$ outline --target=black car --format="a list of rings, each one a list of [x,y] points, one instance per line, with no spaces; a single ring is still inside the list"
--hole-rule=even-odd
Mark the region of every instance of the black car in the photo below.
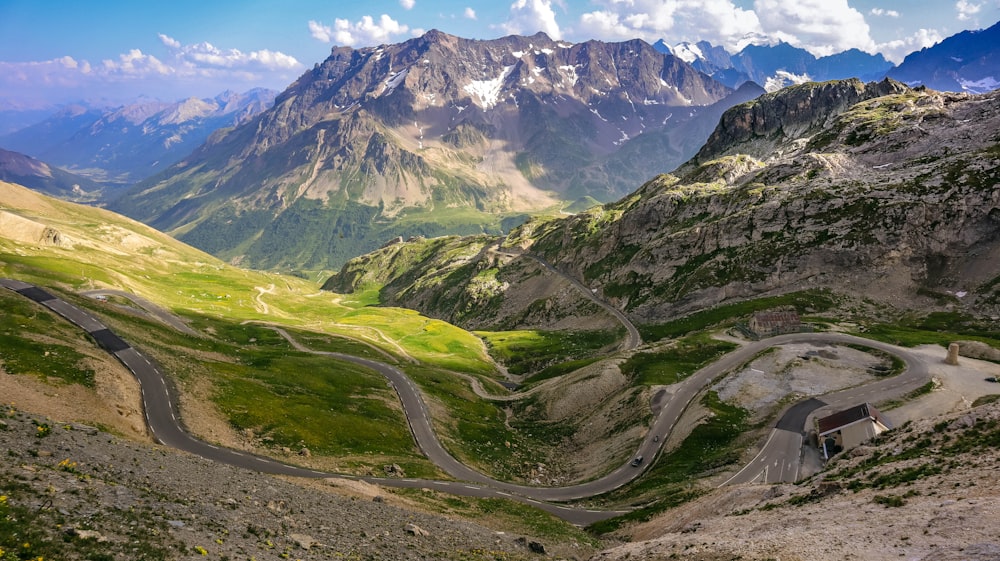
[[[641,455],[636,457],[632,460],[631,464],[633,467],[637,467],[643,462],[643,458]]]

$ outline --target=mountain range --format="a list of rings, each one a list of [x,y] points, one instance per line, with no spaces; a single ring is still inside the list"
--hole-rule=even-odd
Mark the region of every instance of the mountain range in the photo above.
[[[881,79],[894,66],[880,54],[873,55],[854,49],[828,56],[818,58],[807,51],[782,42],[775,45],[749,45],[736,54],[730,54],[723,47],[715,46],[704,40],[694,44],[682,43],[671,46],[660,40],[653,45],[657,50],[681,58],[698,70],[733,88],[750,81],[760,84],[768,91],[774,91],[791,84],[809,81],[824,81],[856,77],[865,81]]]
[[[102,189],[99,201],[226,259],[254,267],[311,270],[337,268],[348,259],[400,237],[506,232],[531,216],[580,211],[594,204],[617,200],[654,175],[672,170],[696,154],[726,109],[764,93],[791,83],[856,76],[880,79],[887,71],[912,86],[927,82],[952,89],[989,89],[993,83],[997,26],[978,32],[965,32],[913,55],[895,69],[882,57],[854,50],[820,58],[787,44],[747,47],[735,55],[708,43],[651,46],[641,41],[566,43],[540,35],[475,42],[435,31],[399,44],[359,49],[339,47],[282,93],[254,91],[170,104],[146,101],[110,111],[71,107],[45,121],[0,138],[0,145],[119,187],[147,177],[117,201],[122,189]]]
[[[350,261],[323,285],[271,272],[237,269],[147,226],[108,211],[54,200],[15,185],[0,184],[0,273],[45,288],[0,292],[3,407],[0,511],[22,557],[73,558],[297,555],[469,558],[717,559],[996,559],[997,490],[991,475],[1000,447],[995,363],[973,360],[969,349],[996,360],[1000,311],[1000,91],[983,94],[941,92],[888,79],[800,83],[763,95],[750,84],[733,91],[644,44],[543,43],[544,36],[478,43],[434,33],[400,45],[358,50],[340,48],[245,124],[213,133],[201,148],[119,200],[175,227],[172,234],[201,240],[232,260],[314,264],[365,234],[420,232],[410,205],[429,200],[428,220],[461,217],[462,204],[510,218],[504,233],[400,239]],[[638,477],[620,489],[573,503],[622,515],[583,531],[555,533],[553,520],[504,498],[466,500],[451,492],[482,487],[449,478],[438,486],[419,479],[441,477],[410,436],[392,382],[336,358],[346,354],[391,363],[424,398],[419,404],[456,458],[498,477],[547,486],[624,470]],[[527,216],[531,193],[563,202],[581,193],[555,179],[560,157],[544,150],[559,141],[595,176],[630,149],[638,167],[642,133],[616,152],[586,131],[622,131],[665,114],[688,113],[688,131],[712,110],[720,113],[688,159],[612,201],[574,213]],[[781,412],[804,396],[821,404],[836,387],[861,392],[900,383],[896,366],[922,375],[879,409],[907,423],[820,466],[809,428],[788,430]],[[356,480],[272,478],[229,469],[158,444],[146,428],[147,399],[164,400],[186,429],[209,444],[318,470],[380,476],[378,485]],[[776,302],[793,305],[818,331],[848,331],[893,343],[899,358],[817,339],[782,345],[745,361],[717,361],[737,339],[734,323]],[[744,465],[759,468],[766,483],[771,463],[757,460],[779,430],[792,435],[795,462],[816,459],[815,474],[790,484],[730,483]],[[146,394],[107,348],[113,329],[168,378]],[[72,197],[83,184],[21,154],[1,152],[0,168],[55,180],[46,188]],[[27,299],[49,291],[87,311],[95,339]],[[708,362],[725,371],[689,398],[684,393]],[[643,346],[615,351],[624,323],[640,329]],[[521,192],[496,181],[504,157],[520,173]],[[663,434],[653,420],[670,404],[684,410]],[[942,363],[945,344],[961,339],[961,365]],[[382,486],[390,477],[424,487],[395,493]],[[663,441],[664,449],[635,459],[638,444]],[[637,95],[659,84],[659,97],[635,109]],[[591,164],[582,149],[612,150]],[[722,110],[740,92],[753,98]],[[164,322],[158,307],[190,331]],[[512,157],[499,148],[531,145]],[[335,484],[350,500],[327,497]],[[494,531],[453,521],[473,518]],[[573,59],[577,81],[564,79]]]
[[[792,86],[729,110],[698,155],[672,173],[658,176],[624,199],[560,220],[528,222],[505,237],[454,238],[398,244],[350,261],[325,287],[340,292],[378,286],[386,304],[403,304],[468,327],[513,329],[542,325],[553,327],[586,309],[586,301],[536,284],[537,267],[526,265],[522,251],[540,257],[611,301],[640,323],[653,323],[731,301],[810,288],[826,288],[917,306],[922,298],[943,299],[962,309],[999,312],[995,186],[1000,179],[1000,92],[977,96],[913,89],[892,80],[866,84],[852,80]]]
[[[191,98],[176,102],[142,99],[123,106],[112,108],[69,105],[43,120],[0,137],[0,147],[25,154],[46,162],[112,185],[128,185],[157,172],[180,160],[204,142],[212,132],[220,128],[237,126],[271,105],[277,92],[264,89],[254,89],[241,94],[229,91],[208,99]]]
[[[972,93],[983,93],[1000,88],[1000,58],[996,52],[1000,43],[1000,22],[984,30],[965,31],[945,39],[932,47],[922,49],[907,56],[899,66],[890,70],[887,75],[911,85],[922,85],[942,91],[964,91]]]
[[[757,97],[763,90],[751,84],[733,91],[674,57],[665,56],[643,41],[566,43],[541,35],[474,41],[433,31],[404,43],[359,49],[340,47],[276,98],[274,107],[240,127],[219,134],[171,169],[136,186],[111,207],[218,255],[256,267],[331,268],[394,237],[501,231],[540,211],[555,212],[578,199],[605,201],[619,198],[651,175],[672,169],[696,151],[727,107]]]
[[[856,49],[818,58],[806,50],[781,42],[774,45],[749,45],[736,54],[730,54],[725,48],[703,41],[670,45],[661,39],[653,45],[657,50],[680,58],[702,72],[733,89],[750,80],[761,85],[769,92],[788,85],[810,81],[828,81],[855,77],[867,82],[890,77],[911,86],[923,85],[941,91],[984,93],[1000,87],[1000,65],[997,51],[1000,44],[1000,22],[987,29],[964,31],[907,56],[899,65],[893,65],[880,54],[869,54]]]

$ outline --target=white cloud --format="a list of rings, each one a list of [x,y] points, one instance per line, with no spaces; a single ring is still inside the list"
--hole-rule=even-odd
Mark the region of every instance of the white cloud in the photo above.
[[[185,45],[166,34],[158,34],[159,41],[166,47],[166,55],[161,57],[134,49],[94,64],[67,56],[45,61],[21,62],[0,62],[0,92],[6,88],[42,99],[63,101],[91,96],[98,97],[110,96],[125,99],[144,93],[160,97],[202,95],[212,95],[231,87],[284,87],[303,66],[291,55],[265,49],[249,52],[232,49],[220,49],[207,42]]]
[[[552,5],[552,0],[516,0],[511,6],[508,20],[500,26],[505,31],[512,34],[530,35],[540,31],[544,32],[551,38],[557,40],[562,38],[562,33],[556,20]]]
[[[597,0],[601,9],[582,14],[574,34],[580,37],[597,36],[623,40],[635,38],[641,38],[649,42],[664,39],[671,43],[705,40],[733,51],[739,50],[748,43],[750,38],[760,35],[761,29],[757,15],[752,11],[738,7],[730,0]]]
[[[138,49],[133,49],[126,53],[119,55],[118,60],[107,59],[103,60],[100,67],[104,74],[111,76],[120,75],[133,76],[147,76],[152,75],[167,76],[175,73],[175,69],[165,64],[154,56],[145,54]]]
[[[474,9],[470,7],[466,7],[464,11],[464,17],[471,20],[475,20],[477,19],[477,15]]]
[[[870,14],[876,16],[884,16],[894,18],[899,18],[900,14],[898,11],[889,9],[877,8],[878,7],[870,9]]]
[[[290,70],[302,67],[301,63],[291,55],[265,49],[257,51],[245,52],[235,49],[220,49],[207,42],[185,45],[167,35],[159,34],[160,40],[166,46],[173,56],[173,61],[178,65],[192,68],[205,67],[228,68],[248,68],[253,67],[269,70]]]
[[[163,44],[169,48],[173,49],[177,49],[181,47],[181,43],[175,39],[164,34],[160,33],[158,36],[160,40]]]
[[[409,27],[394,20],[386,14],[382,14],[377,23],[372,16],[366,15],[357,22],[353,23],[345,19],[335,18],[333,26],[328,26],[315,21],[309,21],[308,26],[312,37],[323,42],[349,46],[368,46],[390,42],[393,36],[407,34]]]
[[[400,6],[406,10],[411,10],[415,5],[415,0],[399,0],[399,2]]]
[[[332,42],[332,28],[325,26],[318,22],[311,20],[308,23],[308,28],[312,37],[322,42],[327,43]]]
[[[862,13],[849,6],[848,0],[755,0],[752,10],[741,7],[732,0],[592,0],[597,9],[583,14],[573,31],[574,36],[581,39],[595,36],[621,40],[641,38],[649,42],[663,39],[670,43],[705,40],[735,53],[750,43],[773,43],[784,41],[820,56],[831,54],[852,48],[874,52],[876,45],[870,34],[870,29]],[[899,14],[891,10],[882,10],[881,14],[890,17]]]
[[[765,35],[772,39],[779,39],[806,50],[817,56],[824,56],[855,48],[874,53],[876,45],[870,34],[870,29],[862,14],[848,5],[847,0],[755,0],[754,6]]]
[[[944,37],[935,29],[925,29],[921,28],[911,36],[903,39],[899,39],[879,44],[878,51],[882,53],[886,59],[895,64],[900,63],[909,53],[928,47],[930,47],[941,41]]]
[[[970,20],[981,11],[982,5],[981,3],[978,4],[970,2],[967,0],[956,0],[955,8],[958,13],[958,19],[964,21]]]

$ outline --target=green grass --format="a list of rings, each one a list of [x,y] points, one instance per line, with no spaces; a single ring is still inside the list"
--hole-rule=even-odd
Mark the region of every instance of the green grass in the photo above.
[[[448,324],[406,309],[371,306],[379,301],[376,289],[347,297],[320,291],[315,284],[294,276],[238,269],[154,231],[101,210],[54,201],[53,206],[67,206],[65,221],[60,227],[64,234],[99,247],[108,245],[109,230],[117,237],[138,238],[149,245],[125,255],[84,245],[70,249],[59,247],[26,247],[0,238],[0,275],[35,283],[43,287],[60,286],[67,288],[119,287],[137,293],[182,316],[195,318],[202,316],[228,319],[235,322],[260,321],[359,338],[395,354],[404,353],[422,361],[452,369],[484,373],[493,372],[493,366],[481,341],[470,333]]]
[[[268,353],[257,351],[251,361],[268,363],[265,368],[217,363],[210,367],[216,377],[216,393],[212,398],[227,415],[235,429],[251,429],[272,439],[274,446],[307,447],[314,453],[333,456],[418,454],[404,418],[397,407],[390,407],[386,401],[395,397],[387,394],[382,377],[357,365],[329,358],[318,360],[315,356],[298,353]]]
[[[637,385],[666,385],[678,383],[702,367],[714,361],[726,353],[737,347],[734,343],[713,339],[707,334],[700,334],[681,339],[674,345],[662,351],[637,353],[624,362],[620,367],[623,374],[630,377]]]
[[[644,341],[651,342],[666,338],[674,338],[715,326],[730,325],[754,312],[782,306],[794,306],[800,314],[822,313],[836,307],[836,301],[832,292],[824,289],[818,289],[791,293],[779,296],[762,298],[718,306],[661,324],[650,324],[639,326]]]
[[[315,351],[334,352],[386,362],[392,362],[399,361],[399,357],[370,344],[350,338],[345,336],[292,329],[285,330],[298,342],[307,348]]]
[[[453,456],[499,479],[516,479],[522,477],[525,463],[533,458],[532,445],[524,435],[505,426],[505,414],[499,405],[479,399],[472,391],[467,381],[450,373],[422,365],[402,365],[403,369],[420,387],[426,396],[444,406],[449,414],[447,419],[436,419],[435,429],[443,445]]]
[[[288,342],[273,330],[263,325],[235,323],[208,317],[197,318],[192,323],[196,328],[212,333],[213,338],[196,338],[179,333],[157,322],[133,316],[112,306],[102,306],[94,309],[111,328],[161,365],[171,379],[183,386],[199,383],[212,393],[209,397],[235,430],[250,430],[274,451],[286,446],[294,451],[306,446],[313,454],[343,458],[346,465],[383,464],[386,458],[407,467],[407,474],[413,476],[439,475],[417,449],[395,393],[378,373],[350,362],[294,350]],[[292,335],[307,339],[306,344],[322,343],[359,355],[382,359],[386,358],[367,345],[322,334],[313,334],[311,338],[296,330]],[[95,302],[65,295],[81,306],[101,306]]]
[[[976,407],[1000,401],[1000,394],[988,394],[990,395],[985,395],[978,398],[973,402],[972,407]]]
[[[995,326],[962,313],[950,312],[933,312],[923,316],[905,317],[895,323],[880,323],[867,326],[865,336],[888,343],[909,347],[925,344],[938,344],[944,346],[957,340],[973,340],[983,342],[994,347],[1000,347],[1000,332]]]
[[[525,379],[526,385],[532,385],[548,379],[554,378],[576,371],[601,360],[601,356],[582,359],[565,361],[547,367],[536,373],[531,375]]]
[[[76,349],[94,344],[80,330],[55,317],[46,309],[9,290],[0,288],[0,308],[4,309],[0,317],[0,362],[9,374],[31,375],[49,382],[78,384],[91,388],[95,386],[95,371],[84,362],[88,357]]]
[[[721,401],[715,392],[708,392],[702,399],[702,404],[712,413],[703,423],[698,425],[677,448],[657,458],[655,462],[641,478],[626,486],[601,497],[611,504],[632,504],[640,507],[628,514],[591,525],[589,529],[598,534],[604,534],[615,530],[628,522],[649,520],[653,516],[699,496],[704,492],[691,484],[697,479],[739,461],[741,449],[738,442],[741,434],[750,427],[745,426],[751,412]]]
[[[537,380],[552,377],[587,364],[587,360],[602,354],[610,347],[617,345],[624,333],[623,329],[616,330],[558,331],[528,330],[492,332],[475,332],[485,341],[489,351],[494,358],[504,364],[512,374],[519,375],[540,376]]]

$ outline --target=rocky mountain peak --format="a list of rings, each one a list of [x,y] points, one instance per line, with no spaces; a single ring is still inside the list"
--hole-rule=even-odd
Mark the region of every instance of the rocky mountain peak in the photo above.
[[[258,211],[270,215],[317,204],[328,216],[319,222],[345,224],[337,239],[359,239],[322,247],[338,255],[333,263],[379,245],[388,237],[452,233],[431,216],[431,224],[400,231],[390,224],[399,216],[468,208],[494,232],[506,214],[547,210],[587,196],[606,201],[620,197],[652,175],[670,170],[695,152],[724,109],[755,94],[736,93],[676,58],[659,52],[643,41],[568,43],[540,34],[485,40],[465,39],[435,30],[401,43],[361,48],[337,47],[275,99],[274,106],[243,126],[220,133],[155,184],[141,184],[115,208],[167,230],[182,228],[186,240],[203,248],[219,248],[219,230],[201,212],[229,205],[238,217]],[[310,234],[285,232],[280,239],[306,239],[323,229],[317,223]],[[254,217],[244,234],[259,240],[260,219]],[[483,231],[484,225],[461,223],[459,232]],[[307,260],[329,266],[323,257],[309,250]],[[222,245],[229,250],[244,244],[231,239]],[[371,231],[392,230],[386,237]]]
[[[761,158],[767,155],[778,145],[785,141],[803,136],[806,132],[824,125],[832,118],[860,101],[909,90],[905,85],[890,79],[865,84],[857,78],[819,83],[810,83],[789,87],[777,92],[764,95],[753,101],[736,106],[724,113],[717,127],[704,146],[694,158],[693,163],[701,163],[725,155],[739,153]]]

